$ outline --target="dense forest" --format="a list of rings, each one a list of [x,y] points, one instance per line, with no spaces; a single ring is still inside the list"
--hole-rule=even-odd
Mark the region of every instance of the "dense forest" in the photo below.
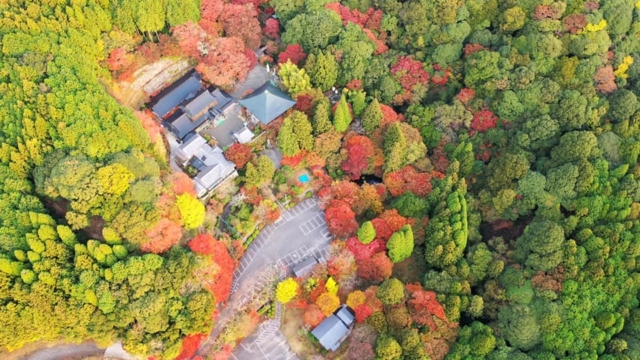
[[[210,333],[216,304],[229,297],[233,267],[243,251],[239,229],[252,233],[260,216],[273,223],[279,214],[264,192],[286,197],[303,194],[285,180],[294,170],[309,169],[331,233],[335,236],[330,262],[307,279],[285,280],[277,287],[277,299],[289,306],[305,309],[304,322],[313,327],[344,302],[354,308],[358,323],[344,357],[350,359],[640,359],[640,83],[640,4],[633,0],[345,0],[138,0],[11,0],[0,2],[0,316],[0,349],[11,351],[33,341],[94,341],[105,347],[120,338],[129,352],[161,358],[185,358],[183,339]],[[137,68],[162,58],[187,58],[208,82],[230,90],[258,63],[277,66],[282,86],[298,101],[295,108],[266,129],[284,156],[278,171],[253,148],[237,143],[224,151],[240,172],[235,194],[215,195],[207,208],[195,197],[188,179],[171,173],[164,156],[152,144],[160,128],[145,113],[122,106],[108,93],[114,81],[131,81]],[[205,211],[217,212],[234,198],[235,234],[212,237]],[[330,100],[323,93],[338,87],[338,97]],[[252,52],[263,46],[264,56]]]

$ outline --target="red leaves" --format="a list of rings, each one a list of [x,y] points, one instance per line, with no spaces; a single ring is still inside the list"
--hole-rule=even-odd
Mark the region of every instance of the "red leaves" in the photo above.
[[[187,193],[194,196],[196,195],[193,181],[189,178],[187,174],[182,172],[176,172],[170,175],[170,180],[172,184],[175,195],[181,195]]]
[[[391,68],[391,72],[396,79],[400,82],[405,91],[411,91],[417,84],[427,85],[429,81],[429,73],[424,68],[422,62],[413,59],[412,56],[401,56],[396,63]]]
[[[318,306],[314,304],[311,304],[306,310],[304,314],[304,323],[311,327],[314,327],[320,324],[325,317],[324,315]]]
[[[236,37],[225,37],[223,38],[216,38],[209,46],[208,53],[205,57],[201,58],[201,62],[197,65],[196,69],[202,74],[204,79],[209,82],[225,88],[231,88],[236,82],[244,80],[248,72],[250,61],[244,54],[245,48],[241,39]]]
[[[365,321],[373,312],[373,311],[369,305],[365,304],[362,304],[353,309],[355,313],[355,316],[357,323],[361,323]]]
[[[410,191],[419,196],[426,196],[431,192],[432,188],[430,174],[418,172],[412,166],[408,165],[398,171],[385,173],[383,179],[384,183],[391,195],[396,197],[401,195],[406,191]]]
[[[313,115],[313,109],[316,101],[314,96],[310,93],[306,92],[297,94],[296,100],[297,102],[294,108],[299,111],[305,113],[310,119]]]
[[[183,340],[180,354],[177,356],[176,360],[186,360],[190,359],[194,356],[200,345],[201,341],[208,335],[204,334],[195,334],[186,336]]]
[[[280,36],[280,25],[279,20],[272,18],[270,18],[266,20],[265,25],[263,29],[263,33],[268,37],[275,40],[279,38]]]
[[[475,96],[475,92],[473,89],[469,88],[465,88],[461,89],[459,94],[456,97],[462,104],[467,105]]]
[[[218,20],[218,18],[223,11],[224,5],[224,0],[202,0],[200,8],[201,8],[201,19],[208,22],[214,22]]]
[[[349,238],[346,242],[346,247],[353,255],[357,262],[365,259],[370,258],[377,253],[386,251],[386,247],[384,241],[380,239],[376,239],[372,242],[368,244],[364,244],[359,241],[357,237],[354,236]]]
[[[463,49],[464,55],[466,57],[471,55],[482,50],[488,49],[486,47],[479,44],[473,43],[469,43],[465,45]]]
[[[407,302],[412,318],[416,323],[429,326],[432,332],[436,329],[436,325],[431,317],[432,315],[444,321],[448,321],[441,304],[437,301],[435,292],[425,290],[418,284],[409,284],[405,286],[412,298]]]
[[[193,57],[197,57],[201,56],[201,49],[206,41],[207,35],[205,31],[199,26],[191,22],[189,22],[176,26],[171,29],[173,35],[177,40],[184,54]]]
[[[358,224],[355,219],[355,214],[349,205],[343,201],[337,200],[333,200],[325,211],[325,215],[329,231],[334,235],[338,237],[346,237],[355,233],[358,228]]]
[[[289,59],[293,64],[298,65],[305,60],[307,56],[304,52],[302,48],[298,43],[293,45],[287,45],[285,51],[281,52],[278,57],[278,64],[286,63]]]
[[[498,117],[489,110],[485,110],[478,111],[474,116],[471,125],[472,135],[476,131],[480,132],[484,132],[492,128],[496,128]]]
[[[182,230],[180,224],[163,217],[153,228],[145,231],[145,234],[152,240],[141,245],[141,250],[145,252],[151,252],[157,254],[161,253],[167,250],[172,246],[178,243],[182,236]]]
[[[144,112],[139,111],[135,111],[134,113],[136,117],[140,120],[141,124],[149,136],[150,140],[154,143],[160,134],[161,129],[159,123],[150,115]]]
[[[238,169],[243,168],[249,160],[252,154],[252,150],[250,146],[246,145],[247,144],[234,143],[224,152],[224,156],[230,161],[234,163]]]
[[[383,281],[392,275],[393,264],[386,254],[382,252],[381,253],[377,253],[370,258],[364,259],[358,262],[357,263],[357,275],[362,278],[367,280],[379,282]]]
[[[560,7],[556,7],[549,5],[545,5],[537,4],[532,15],[533,19],[538,21],[546,19],[552,19],[556,20],[561,18],[562,14],[565,10]]]
[[[602,93],[607,94],[611,93],[617,89],[615,82],[615,76],[611,65],[607,65],[602,67],[598,68],[594,80],[596,84],[595,86],[596,90]]]
[[[389,106],[384,104],[380,104],[380,109],[383,115],[383,118],[380,126],[383,127],[391,123],[396,122],[400,120],[400,116],[394,111],[392,107]]]
[[[359,135],[349,137],[344,143],[343,146],[347,154],[346,160],[342,163],[341,168],[344,171],[349,175],[352,180],[358,180],[362,175],[362,173],[367,171],[370,166],[370,159],[372,159],[374,155],[374,146],[372,142],[368,137]]]
[[[125,47],[120,47],[111,51],[109,57],[106,61],[108,68],[112,71],[116,71],[124,69],[131,65],[133,61],[133,57],[131,54],[127,54]]]
[[[210,282],[205,284],[207,289],[211,291],[215,297],[217,302],[227,301],[230,293],[233,278],[234,266],[234,262],[225,246],[222,242],[215,240],[210,234],[201,234],[189,241],[188,246],[191,250],[200,254],[211,255],[213,262],[217,265],[215,273]]]
[[[250,49],[254,49],[260,46],[261,40],[261,31],[260,24],[257,18],[257,12],[253,5],[247,4],[247,5],[225,4],[223,13],[220,16],[220,20],[223,25],[225,31],[225,35],[229,37],[236,37],[241,38],[245,45]]]
[[[563,27],[565,31],[569,31],[573,34],[577,34],[581,30],[587,25],[587,20],[585,14],[572,14],[568,16],[563,20]]]

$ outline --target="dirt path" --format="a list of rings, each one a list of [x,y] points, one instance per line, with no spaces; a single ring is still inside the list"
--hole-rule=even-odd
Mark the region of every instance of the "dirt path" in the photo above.
[[[82,359],[91,356],[103,356],[106,350],[98,348],[96,344],[91,342],[84,342],[86,343],[78,344],[60,345],[49,348],[39,350],[28,355],[16,358],[20,360],[57,360]]]

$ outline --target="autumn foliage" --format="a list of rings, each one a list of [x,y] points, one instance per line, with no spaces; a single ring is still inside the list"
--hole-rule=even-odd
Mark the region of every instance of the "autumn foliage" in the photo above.
[[[257,12],[253,5],[248,4],[244,5],[226,4],[223,12],[220,17],[220,20],[223,25],[226,37],[237,37],[241,39],[248,49],[254,49],[260,46],[261,38],[261,30],[259,22],[257,18]]]
[[[412,56],[401,56],[391,68],[391,72],[395,78],[399,81],[402,87],[407,91],[411,91],[413,87],[419,84],[422,85],[427,85],[429,81],[429,73],[424,68],[422,61],[414,60]]]
[[[200,62],[196,67],[197,71],[201,73],[203,77],[207,81],[225,88],[233,87],[236,83],[245,79],[249,69],[250,60],[245,56],[245,47],[242,39],[237,37],[224,37],[222,38],[217,38],[211,42],[206,56],[202,57]]]
[[[371,166],[371,160],[374,155],[374,146],[372,142],[368,137],[360,135],[350,136],[344,143],[343,147],[347,155],[346,159],[342,164],[341,168],[349,175],[352,180],[356,180],[360,178],[363,172],[366,173]]]
[[[141,250],[145,252],[150,252],[158,254],[167,250],[172,246],[178,243],[182,236],[182,229],[180,224],[167,218],[162,218],[154,227],[146,231],[145,233],[151,240],[148,242],[141,245]]]
[[[358,228],[358,224],[355,219],[355,214],[349,205],[343,201],[339,200],[333,200],[329,205],[325,211],[325,217],[329,231],[334,235],[338,237],[346,237],[356,232]]]
[[[324,320],[325,316],[318,306],[315,304],[311,304],[306,310],[304,314],[304,320],[305,324],[311,327],[314,327]]]
[[[185,360],[192,359],[199,347],[201,343],[207,336],[207,334],[194,334],[186,336],[183,340],[180,354],[177,356],[176,360]]]
[[[218,302],[226,301],[230,294],[233,277],[234,267],[234,262],[227,249],[222,242],[215,240],[210,234],[200,234],[188,242],[188,247],[195,252],[206,255],[210,255],[217,268],[214,276],[210,280],[206,287],[214,294],[215,298]]]
[[[250,146],[245,144],[235,143],[225,151],[224,155],[229,161],[233,162],[238,169],[242,169],[250,159],[252,154],[252,150]]]
[[[393,264],[386,254],[381,252],[382,253],[377,253],[370,258],[363,259],[357,262],[357,275],[363,279],[378,282],[380,282],[392,276]]]
[[[292,61],[290,62],[296,65],[300,65],[305,60],[307,56],[304,52],[300,44],[295,44],[291,45],[287,45],[285,51],[281,52],[278,57],[278,64],[283,64],[288,62],[286,61]]]
[[[424,290],[420,284],[410,284],[405,286],[411,297],[407,302],[409,310],[414,321],[419,324],[429,326],[432,331],[436,329],[436,325],[432,317],[433,316],[445,321],[448,321],[442,305],[436,300],[436,292]]]
[[[426,173],[416,171],[414,167],[409,165],[397,171],[385,173],[383,179],[385,186],[386,184],[387,189],[392,196],[400,196],[406,191],[410,191],[419,196],[426,196],[431,192],[432,188],[430,175]]]
[[[498,118],[489,110],[484,109],[480,111],[475,114],[471,123],[471,127],[472,133],[479,132],[485,132],[490,129],[496,127]]]

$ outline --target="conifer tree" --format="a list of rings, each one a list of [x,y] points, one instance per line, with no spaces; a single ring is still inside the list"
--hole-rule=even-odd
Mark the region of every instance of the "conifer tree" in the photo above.
[[[304,67],[308,74],[311,80],[311,83],[316,87],[324,91],[331,89],[336,82],[339,70],[339,66],[333,54],[320,51],[316,54],[312,54],[308,57]]]
[[[384,152],[385,158],[384,169],[386,172],[399,170],[404,164],[407,151],[407,144],[405,136],[400,127],[399,123],[392,123],[386,132],[384,140]]]
[[[362,123],[365,130],[368,134],[370,134],[379,127],[383,118],[383,114],[378,101],[375,97],[368,106],[364,110],[362,117]]]
[[[331,119],[331,107],[329,102],[327,98],[323,97],[316,103],[312,119],[312,124],[314,135],[319,135],[326,132],[330,130],[332,126]]]
[[[352,118],[346,98],[343,94],[339,102],[335,112],[333,121],[334,127],[338,132],[342,132],[346,131],[350,124],[352,120]]]

